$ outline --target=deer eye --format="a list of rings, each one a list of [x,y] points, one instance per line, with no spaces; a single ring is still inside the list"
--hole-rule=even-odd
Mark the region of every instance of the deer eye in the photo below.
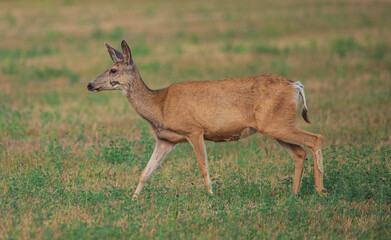
[[[116,69],[112,69],[111,68],[110,73],[116,73],[117,70]]]

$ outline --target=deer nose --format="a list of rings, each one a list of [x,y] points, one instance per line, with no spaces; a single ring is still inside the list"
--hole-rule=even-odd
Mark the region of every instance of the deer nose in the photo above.
[[[88,83],[87,88],[87,89],[91,91],[93,88],[92,84],[90,83]]]

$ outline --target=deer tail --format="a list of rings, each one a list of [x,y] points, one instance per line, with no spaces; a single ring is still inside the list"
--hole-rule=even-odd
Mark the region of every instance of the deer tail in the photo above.
[[[292,84],[298,90],[299,96],[298,100],[300,100],[300,96],[303,102],[302,116],[304,120],[308,123],[311,123],[309,119],[307,114],[308,112],[308,107],[307,107],[305,95],[304,88],[303,84],[299,81],[297,81]]]

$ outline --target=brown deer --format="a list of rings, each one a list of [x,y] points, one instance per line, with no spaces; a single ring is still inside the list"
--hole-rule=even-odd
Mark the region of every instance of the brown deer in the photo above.
[[[167,153],[171,151],[176,144],[189,141],[194,150],[198,164],[208,192],[213,194],[205,145],[205,140],[217,142],[234,141],[247,137],[257,132],[277,141],[290,155],[293,159],[295,167],[293,182],[293,192],[297,194],[300,187],[306,155],[302,145],[311,149],[314,159],[314,174],[316,189],[319,195],[326,195],[327,191],[323,188],[322,136],[304,131],[294,125],[299,102],[303,101],[302,115],[305,121],[309,122],[303,85],[299,82],[294,82],[284,77],[275,75],[266,75],[250,77],[224,79],[211,81],[194,81],[177,83],[163,89],[155,90],[150,90],[143,81],[133,60],[128,44],[123,40],[121,44],[122,52],[117,51],[106,43],[107,49],[114,64],[108,69],[87,85],[88,90],[95,92],[107,90],[121,90],[138,114],[150,123],[156,142],[155,148],[149,161],[142,173],[139,182],[132,199],[136,199],[148,179],[162,162]]]

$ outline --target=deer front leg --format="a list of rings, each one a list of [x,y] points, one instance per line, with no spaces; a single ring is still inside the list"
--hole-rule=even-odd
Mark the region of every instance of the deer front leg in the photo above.
[[[146,182],[153,173],[162,162],[164,159],[167,153],[168,153],[172,150],[175,145],[175,144],[167,142],[167,141],[156,139],[156,143],[155,148],[151,157],[147,165],[143,171],[142,171],[139,183],[133,195],[132,200],[138,199],[137,198]]]
[[[203,134],[201,133],[199,134],[194,134],[190,136],[187,137],[187,138],[189,142],[192,146],[196,155],[198,166],[204,179],[205,185],[207,189],[207,191],[211,194],[213,194],[210,176],[209,175],[208,163],[206,150],[204,140]]]

